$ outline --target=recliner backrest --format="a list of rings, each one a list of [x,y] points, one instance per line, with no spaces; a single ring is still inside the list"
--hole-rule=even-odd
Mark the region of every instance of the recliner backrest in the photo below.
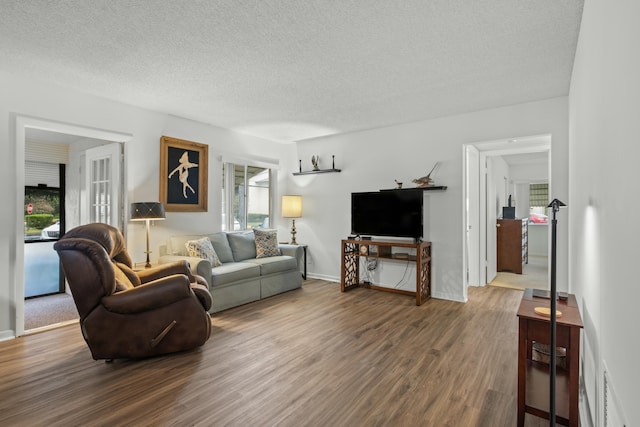
[[[140,279],[131,268],[132,261],[124,245],[124,238],[117,228],[103,224],[87,224],[75,228],[66,233],[63,238],[54,245],[54,249],[58,252],[67,281],[71,289],[81,320],[100,303],[102,297],[110,295],[115,292],[132,288],[140,284]]]

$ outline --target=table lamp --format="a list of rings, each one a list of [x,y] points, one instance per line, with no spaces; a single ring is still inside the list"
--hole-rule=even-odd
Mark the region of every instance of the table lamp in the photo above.
[[[292,225],[291,234],[292,236],[290,244],[297,244],[296,237],[295,218],[300,218],[302,215],[302,197],[298,195],[283,195],[282,198],[282,216],[285,218],[292,218]]]
[[[165,214],[164,205],[159,202],[139,202],[131,204],[130,215],[132,221],[146,221],[146,261],[145,268],[150,268],[151,266],[149,254],[152,252],[149,249],[149,229],[151,220],[165,220]]]

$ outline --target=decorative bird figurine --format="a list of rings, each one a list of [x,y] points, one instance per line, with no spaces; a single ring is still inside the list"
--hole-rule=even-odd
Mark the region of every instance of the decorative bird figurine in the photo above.
[[[311,161],[313,166],[313,170],[316,171],[320,170],[319,169],[319,156],[315,155],[313,157],[312,155]]]
[[[427,175],[419,178],[413,179],[412,182],[416,184],[416,187],[420,188],[429,187],[433,186],[433,179],[430,178],[430,176],[436,168],[439,162],[436,162],[436,163],[431,170]]]

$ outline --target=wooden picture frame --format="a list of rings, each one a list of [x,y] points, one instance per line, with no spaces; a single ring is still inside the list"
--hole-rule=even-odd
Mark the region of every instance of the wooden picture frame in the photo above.
[[[208,153],[208,145],[165,136],[162,136],[160,140],[160,200],[165,206],[165,211],[174,212],[207,212]]]

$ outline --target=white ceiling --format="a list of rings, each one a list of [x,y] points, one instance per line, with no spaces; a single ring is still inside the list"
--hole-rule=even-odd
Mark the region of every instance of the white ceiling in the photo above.
[[[1,0],[0,11],[0,70],[40,79],[102,97],[219,126],[271,140],[286,142],[397,124],[559,96],[567,96],[584,0],[219,0],[162,0],[133,2],[129,0]]]

